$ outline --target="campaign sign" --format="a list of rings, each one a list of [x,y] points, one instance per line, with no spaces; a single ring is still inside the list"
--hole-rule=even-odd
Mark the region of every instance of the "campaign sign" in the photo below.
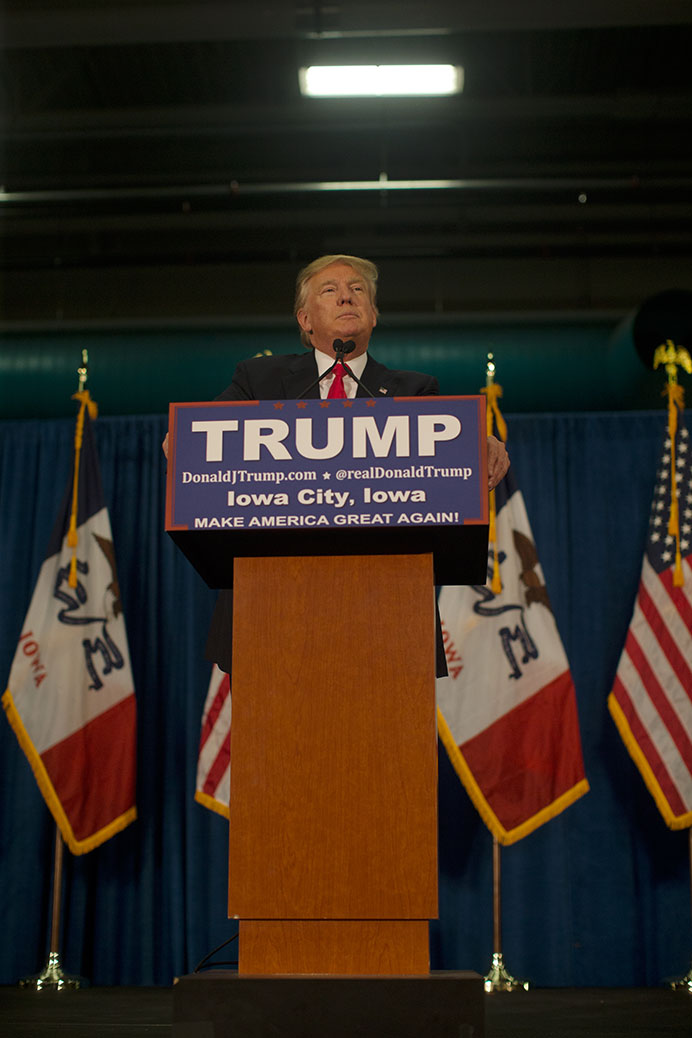
[[[481,396],[453,397],[427,396],[410,398],[256,401],[170,404],[166,529],[170,531],[221,530],[243,531],[300,530],[327,528],[463,526],[488,523],[487,464],[485,434],[485,398]]]

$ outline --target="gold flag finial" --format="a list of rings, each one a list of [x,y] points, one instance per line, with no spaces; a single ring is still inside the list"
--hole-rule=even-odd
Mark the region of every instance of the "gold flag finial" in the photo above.
[[[82,392],[85,388],[88,376],[88,350],[85,348],[82,349],[82,361],[81,366],[77,369],[78,379],[78,392]]]
[[[677,384],[677,370],[680,366],[688,373],[692,373],[692,359],[688,350],[684,347],[679,347],[669,339],[664,343],[658,346],[654,353],[653,366],[655,370],[661,364],[665,365],[669,383]]]
[[[486,387],[491,385],[494,383],[495,371],[496,370],[493,357],[495,356],[490,351],[487,355],[486,372]]]

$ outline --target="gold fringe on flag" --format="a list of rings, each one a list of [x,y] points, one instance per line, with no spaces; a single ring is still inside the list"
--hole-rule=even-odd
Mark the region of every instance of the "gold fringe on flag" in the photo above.
[[[79,473],[85,414],[87,409],[91,420],[97,419],[98,411],[97,405],[91,398],[88,390],[81,389],[71,397],[81,403],[77,418],[74,443],[75,449],[72,498],[72,503],[67,538],[68,546],[73,549],[70,564],[68,583],[71,588],[77,588],[77,556],[76,549],[78,544],[77,525]]]
[[[493,354],[489,352],[486,370],[486,386],[480,390],[486,395],[488,404],[486,412],[487,424],[487,435],[491,436],[496,426],[498,437],[505,443],[507,436],[507,428],[497,402],[502,395],[502,386],[494,382],[495,366],[493,362]],[[493,549],[493,572],[490,586],[493,593],[497,595],[501,593],[502,587],[497,547],[495,490],[491,490],[489,500],[489,544]]]
[[[676,476],[676,437],[678,426],[678,412],[684,410],[684,390],[677,380],[677,366],[683,366],[688,373],[692,372],[692,361],[688,352],[684,347],[677,347],[670,339],[656,349],[653,364],[655,370],[663,362],[667,373],[668,382],[661,395],[668,397],[668,432],[671,445],[671,469],[670,512],[668,524],[668,534],[674,537],[676,546],[673,576],[673,586],[682,588],[685,582],[680,549],[680,537],[678,491]]]

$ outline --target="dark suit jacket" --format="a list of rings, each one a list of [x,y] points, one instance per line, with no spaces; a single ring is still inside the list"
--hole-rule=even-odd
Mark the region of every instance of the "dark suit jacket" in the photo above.
[[[303,354],[256,357],[238,364],[231,383],[217,399],[224,400],[251,400],[296,399],[317,379],[318,372],[313,352],[306,350]],[[439,395],[439,386],[436,379],[428,375],[412,371],[388,369],[369,355],[361,380],[375,397],[396,396]],[[305,394],[307,398],[319,399],[319,385],[315,385]],[[369,395],[359,386],[357,390],[358,398]]]
[[[320,392],[317,384],[308,389],[318,376],[317,365],[312,351],[306,350],[303,354],[254,357],[238,364],[231,383],[217,399],[222,400],[265,400],[294,399],[305,393],[306,398],[320,398]],[[388,369],[369,355],[361,380],[376,397],[439,395],[439,386],[436,379],[428,375],[412,371]],[[204,655],[226,672],[231,672],[232,591],[221,590],[211,623]],[[437,676],[445,676],[447,671],[439,620],[437,626]],[[359,385],[357,392],[358,397],[368,396]]]

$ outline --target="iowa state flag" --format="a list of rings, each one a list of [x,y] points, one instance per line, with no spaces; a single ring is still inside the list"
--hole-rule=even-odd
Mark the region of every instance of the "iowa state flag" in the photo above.
[[[72,474],[20,635],[3,702],[9,720],[28,759],[42,793],[68,847],[76,855],[93,849],[135,819],[135,777],[136,717],[134,690],[110,524],[104,500],[90,422],[84,400],[78,421],[77,445],[83,421],[83,443],[78,458],[73,534],[76,525],[77,549],[67,545],[75,482]]]
[[[458,775],[489,829],[502,844],[511,844],[535,830],[589,790],[584,773],[574,688],[566,656],[553,616],[522,496],[510,471],[496,490],[496,540],[489,552],[489,574],[493,573],[494,549],[497,553],[502,590],[495,594],[489,586],[445,587],[440,591],[439,604],[449,675],[437,681],[438,721],[440,736]]]
[[[692,826],[692,453],[688,431],[680,418],[677,430],[665,437],[651,510],[648,535],[635,607],[608,704],[612,716],[629,751],[668,826],[674,830]],[[673,524],[671,530],[671,501],[673,505]],[[677,493],[670,493],[673,483]]]
[[[230,676],[214,663],[203,712],[197,767],[195,799],[201,804],[229,819],[230,789],[230,744],[231,710]]]

